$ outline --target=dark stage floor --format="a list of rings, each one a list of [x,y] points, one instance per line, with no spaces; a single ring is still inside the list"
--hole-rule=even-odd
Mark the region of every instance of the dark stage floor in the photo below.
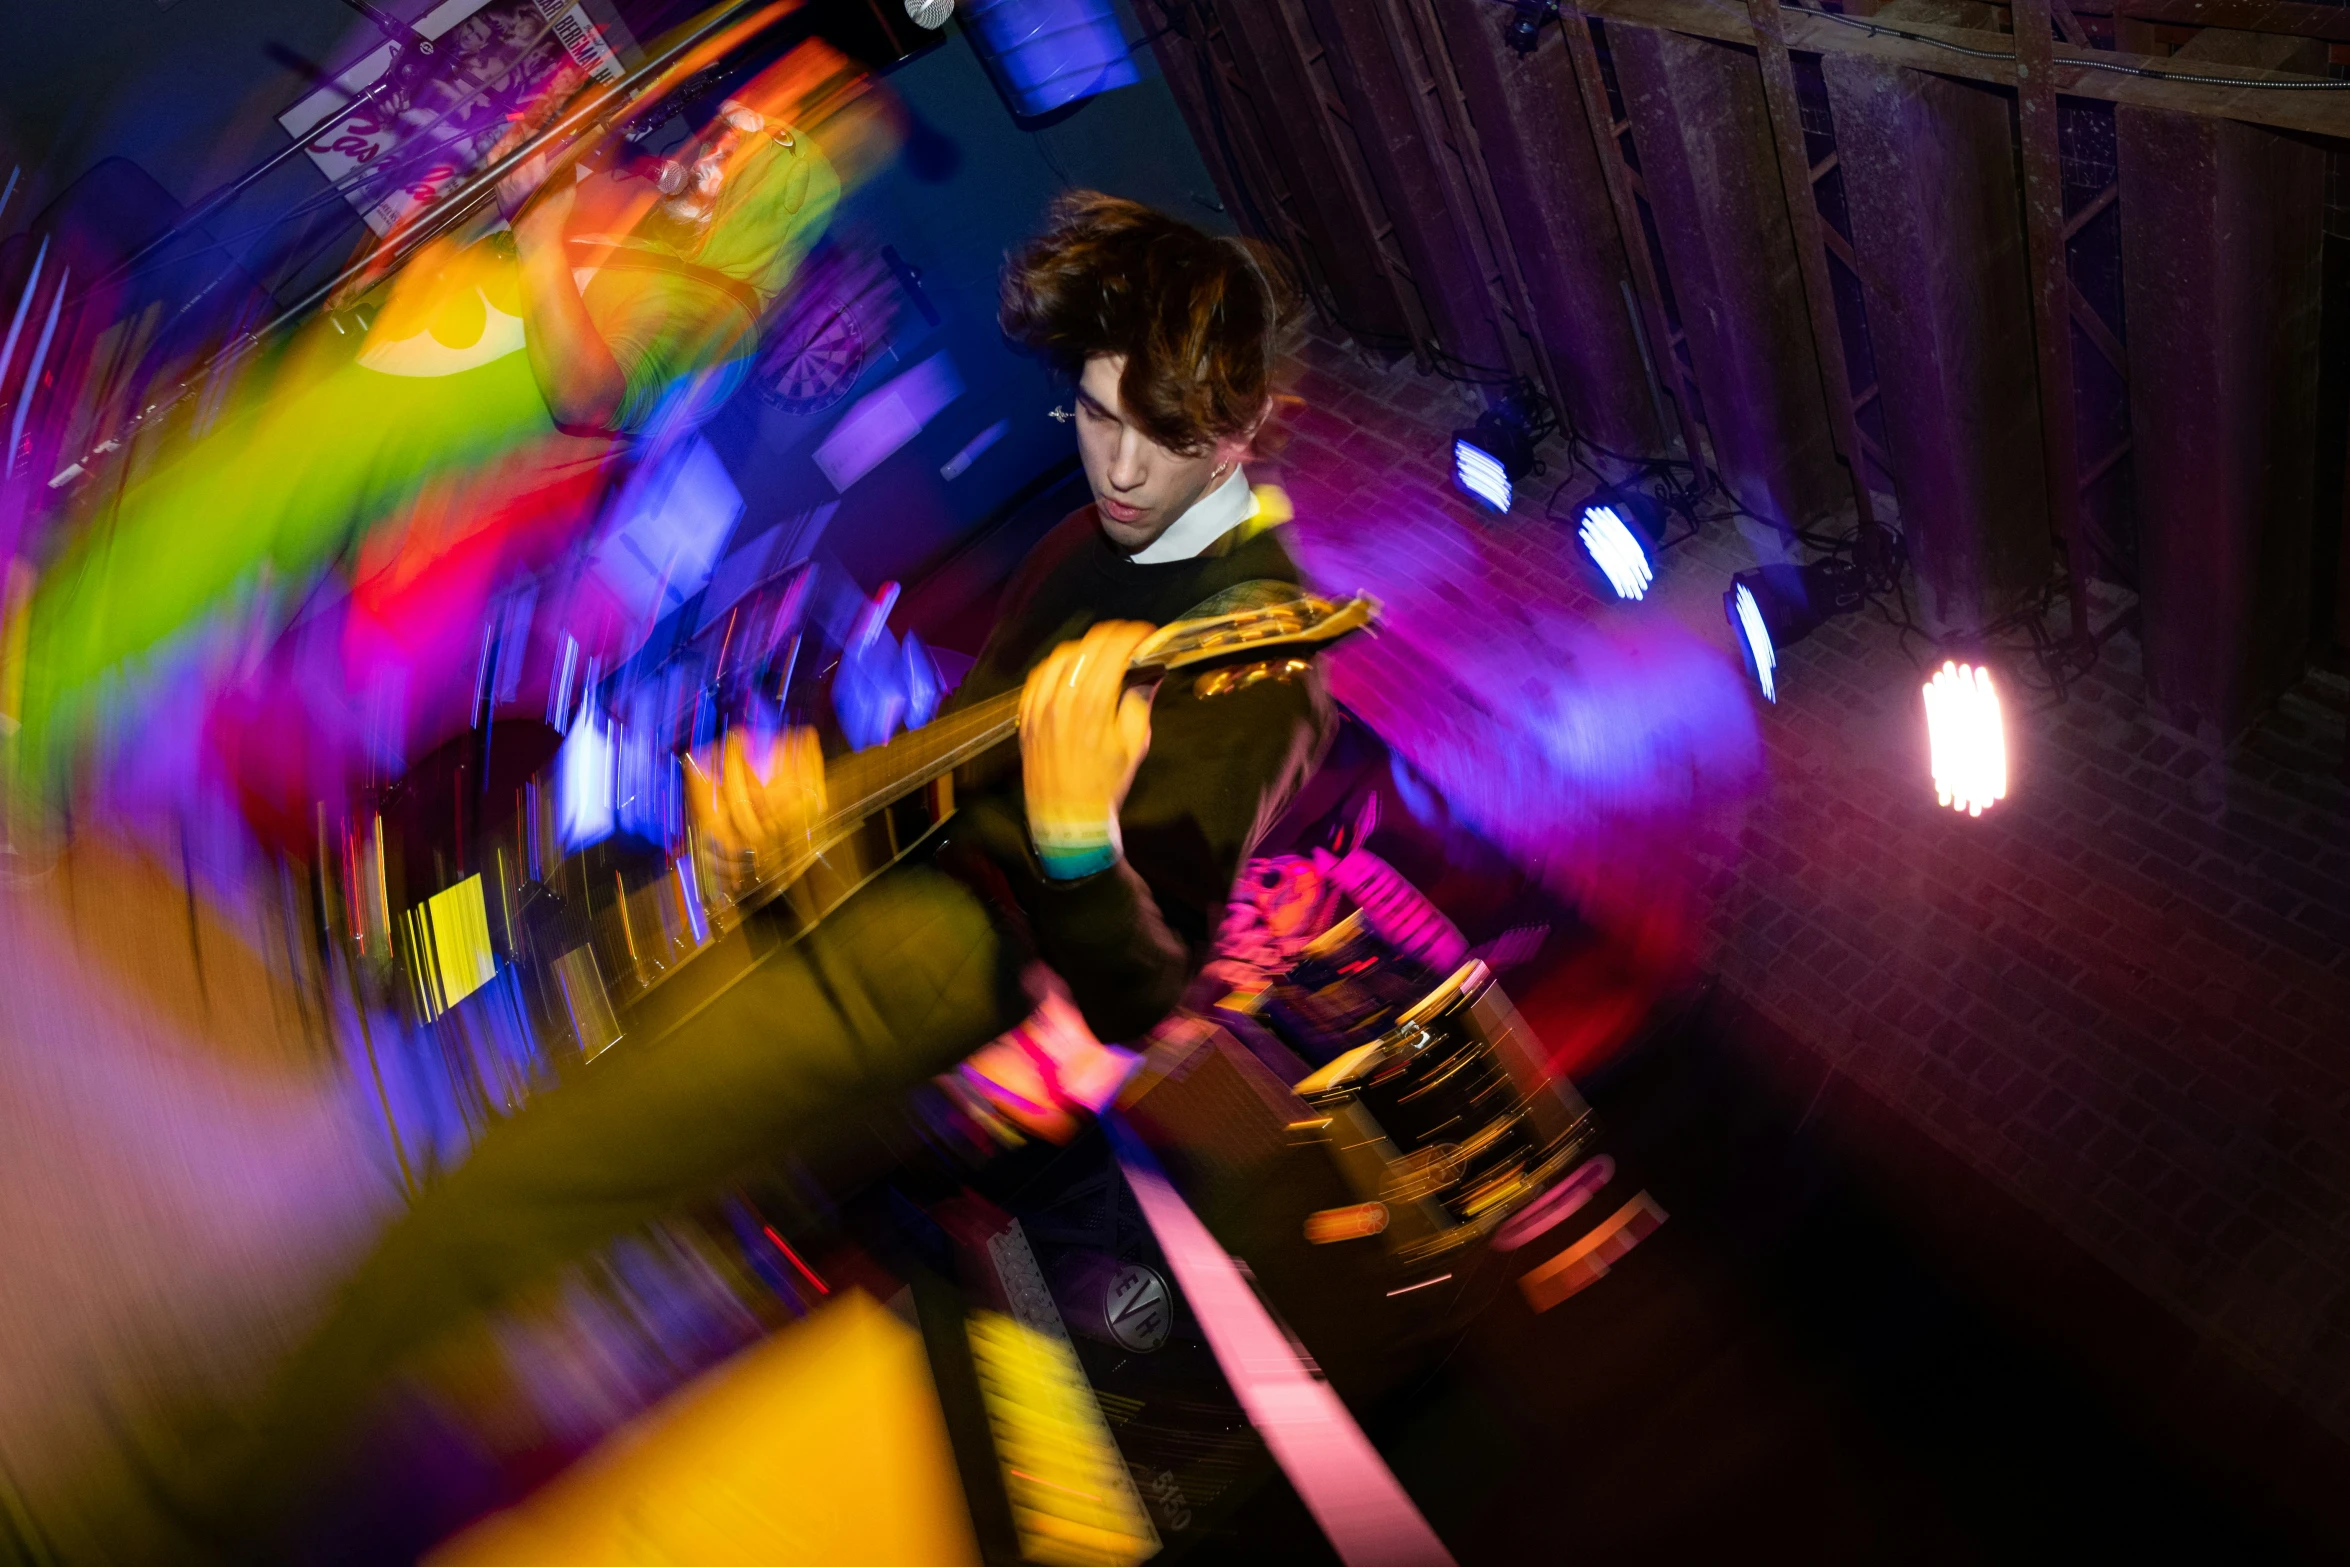
[[[1837,1151],[1821,1116],[1761,1076],[1719,1007],[1699,1007],[1692,1022],[1622,1062],[1589,1088],[1622,1166],[1666,1207],[1671,1220],[1591,1288],[1537,1318],[1512,1289],[1489,1305],[1438,1373],[1376,1414],[1370,1428],[1403,1480],[1464,1563],[1711,1561],[1802,1558],[1810,1561],[2289,1560],[2303,1553],[2212,1485],[2157,1455],[2059,1358],[2002,1324],[2003,1287],[1905,1233],[1858,1164]],[[1292,1493],[1276,1484],[1232,1521],[1232,1534],[1191,1558],[1289,1563],[1334,1560]],[[1978,1201],[1985,1226],[2008,1222],[2007,1199],[1960,1189],[1943,1197]]]

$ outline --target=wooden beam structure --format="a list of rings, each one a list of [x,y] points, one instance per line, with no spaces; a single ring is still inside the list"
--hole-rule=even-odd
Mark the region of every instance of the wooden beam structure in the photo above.
[[[2038,365],[2029,333],[1984,331],[1984,322],[2028,320],[2030,283],[2007,99],[1980,86],[1849,55],[1825,58],[1823,76],[1833,115],[1857,274],[1862,281],[1908,556],[1917,578],[1920,617],[1937,635],[1975,633],[2019,607],[2048,578],[2052,533],[2042,466]]]
[[[1491,0],[1429,0],[1457,73],[1463,115],[1470,121],[1508,259],[1517,265],[1515,284],[1527,294],[1526,314],[1557,405],[1574,428],[1603,448],[1649,452],[1662,449],[1673,420],[1650,387],[1640,331],[1628,306],[1634,256],[1602,162],[1607,150],[1587,128],[1585,95],[1566,30],[1546,30],[1536,50],[1522,56],[1507,48],[1491,21]],[[1607,101],[1602,87],[1597,101],[1604,121]]]
[[[2087,14],[2100,14],[2178,26],[2209,27],[2295,36],[2331,42],[2350,42],[2350,9],[2295,0],[2093,0],[2074,8]]]
[[[1752,52],[1670,30],[1612,23],[1606,30],[1673,292],[1677,295],[1717,470],[1740,505],[1781,529],[1833,526],[1849,504],[1850,486],[1837,458],[1804,279],[1760,69]]]
[[[1303,0],[1302,14],[1326,60],[1337,98],[1327,108],[1342,118],[1361,155],[1372,189],[1392,228],[1396,252],[1389,264],[1410,280],[1433,331],[1435,359],[1450,373],[1501,381],[1530,370],[1530,356],[1509,325],[1495,318],[1487,272],[1455,219],[1443,149],[1432,136],[1419,83],[1414,78],[1405,42],[1389,30],[1385,0]]]
[[[2067,600],[2073,638],[2085,642],[2091,634],[2088,588],[2096,566],[2085,529],[2078,480],[2080,470],[2072,347],[2072,292],[2066,266],[2065,221],[2052,23],[2047,0],[2014,0],[2014,69],[2023,183],[2024,227],[2031,285],[2029,291],[2037,362],[2042,457],[2048,512],[2064,552],[2070,589]]]
[[[2142,633],[2150,699],[2168,721],[2217,747],[2234,739],[2301,670],[2310,627],[2324,154],[2301,139],[2253,127],[2161,111],[2126,108],[2117,114],[2125,284],[2131,334],[2131,411],[2143,564]],[[2276,60],[2315,46],[2280,38],[2206,32],[2180,56],[2197,60]]]
[[[1883,573],[1888,561],[1885,536],[1878,523],[1868,481],[1868,457],[1862,446],[1855,413],[1856,389],[1850,385],[1849,364],[1836,309],[1810,161],[1807,153],[1792,66],[1782,32],[1783,12],[1777,0],[1747,0],[1756,31],[1758,64],[1811,328],[1820,389],[1837,451],[1847,468],[1862,556],[1873,572]]]
[[[2350,88],[2313,74],[2219,65],[2192,65],[2161,56],[2141,56],[2058,43],[2051,48],[2057,93],[2321,135],[2350,137]],[[1920,35],[1917,40],[1869,30],[1871,20],[1787,7],[1783,33],[1790,49],[1821,54],[1855,54],[1910,68],[2015,88],[2017,37],[2006,33],[1917,22],[1899,22],[1900,31]],[[1629,22],[1753,48],[1758,44],[1752,21],[1740,10],[1696,0],[1585,0],[1577,9],[1602,20]],[[2221,85],[2120,74],[2113,66],[2159,73],[2219,77]],[[2282,90],[2251,85],[2265,82],[2289,84]]]
[[[1857,525],[1858,554],[1890,569],[1906,559],[1932,636],[1998,639],[2068,585],[2069,656],[2086,657],[2118,628],[2138,623],[2154,706],[2177,725],[2226,740],[2301,666],[2318,576],[2350,514],[2329,475],[2350,468],[2350,429],[2315,431],[2313,367],[2320,343],[2350,340],[2350,266],[2317,267],[2328,164],[2350,144],[2350,84],[2329,76],[2329,45],[2350,40],[2350,10],[2276,0],[1840,0],[1567,0],[1558,25],[1502,38],[1509,13],[1489,0],[1150,0],[1245,110],[1208,129],[1257,146],[1215,148],[1219,180],[1252,189],[1247,207],[1378,317],[1405,327],[1424,367],[1472,380],[1537,379],[1576,432],[1631,459],[1688,461],[1764,521],[1797,531]]]
[[[1705,460],[1706,449],[1694,408],[1695,387],[1676,349],[1676,332],[1666,303],[1663,280],[1649,239],[1637,174],[1624,156],[1629,124],[1617,118],[1589,24],[1583,14],[1570,10],[1562,13],[1562,24],[1584,113],[1634,284],[1627,302],[1628,314],[1640,336],[1652,400],[1669,400],[1683,459],[1693,463]]]

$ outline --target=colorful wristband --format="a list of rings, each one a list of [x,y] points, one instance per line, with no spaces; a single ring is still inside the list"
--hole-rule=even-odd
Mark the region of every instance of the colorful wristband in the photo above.
[[[1072,881],[1093,875],[1114,865],[1122,855],[1115,818],[1103,821],[1031,823],[1031,838],[1046,878],[1056,881]]]

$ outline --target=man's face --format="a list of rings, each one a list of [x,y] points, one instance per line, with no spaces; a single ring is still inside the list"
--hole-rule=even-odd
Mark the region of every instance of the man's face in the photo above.
[[[1245,451],[1245,441],[1227,440],[1190,456],[1175,454],[1126,420],[1117,390],[1127,359],[1121,355],[1089,358],[1076,389],[1076,430],[1083,462],[1105,534],[1117,548],[1130,554],[1148,547],[1239,460]]]

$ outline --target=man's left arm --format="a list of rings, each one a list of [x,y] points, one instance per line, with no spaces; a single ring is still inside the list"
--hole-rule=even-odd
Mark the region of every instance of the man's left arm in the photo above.
[[[1025,902],[1038,955],[1061,975],[1097,1038],[1137,1038],[1173,1009],[1189,977],[1191,943],[1170,926],[1168,916],[1201,935],[1214,929],[1240,864],[1312,770],[1328,727],[1327,704],[1314,677],[1262,685],[1204,702],[1186,685],[1162,695],[1156,735],[1142,693],[1128,693],[1111,717],[1117,687],[1097,658],[1110,658],[1121,672],[1135,640],[1124,628],[1099,629],[1057,651],[1032,673],[1023,704],[1024,781],[1042,884]],[[1128,859],[1118,817],[1144,746],[1160,750],[1148,796],[1126,812],[1151,875],[1147,882]]]

